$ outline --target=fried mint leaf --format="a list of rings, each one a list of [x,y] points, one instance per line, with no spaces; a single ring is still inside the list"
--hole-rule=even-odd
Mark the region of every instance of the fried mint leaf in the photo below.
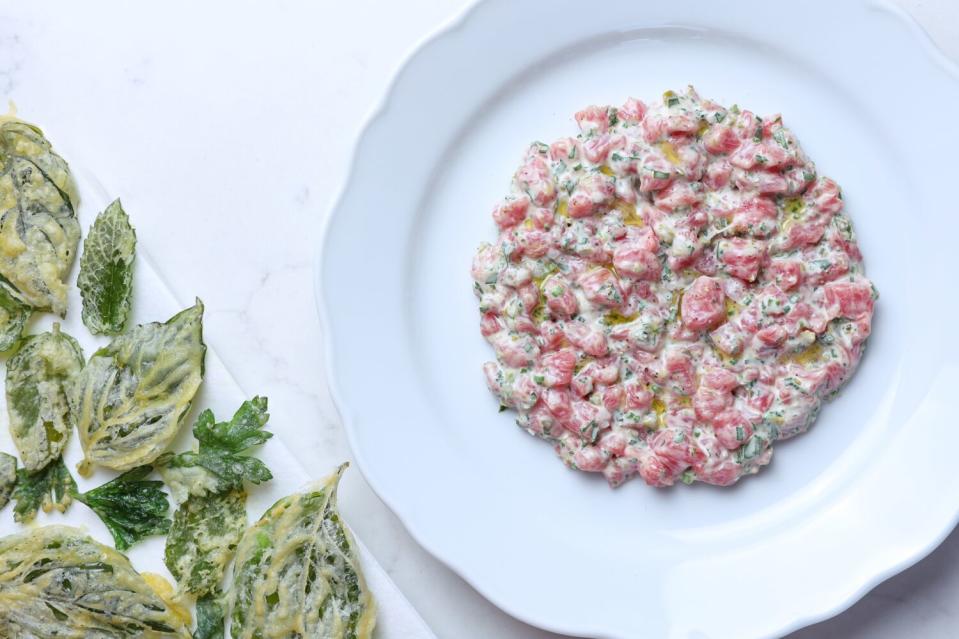
[[[155,460],[175,437],[203,379],[205,346],[202,340],[203,304],[198,300],[196,305],[177,314],[165,323],[152,323],[135,327],[95,353],[78,377],[73,398],[76,409],[78,432],[87,463],[96,464],[118,470],[126,470]]]
[[[233,599],[231,632],[234,639],[277,639],[297,636],[306,639],[348,638],[369,639],[375,624],[375,604],[363,578],[352,535],[341,520],[336,508],[337,483],[345,468],[345,463],[335,473],[306,492],[292,495],[279,501],[267,511],[261,519],[247,530],[238,546],[233,571]]]
[[[6,392],[10,431],[26,470],[33,471],[43,468],[61,454],[75,423],[68,400],[69,389],[83,366],[83,356],[79,345],[74,338],[60,331],[58,324],[54,323],[52,332],[31,336],[23,340],[17,353],[9,359],[6,369]]]
[[[64,526],[44,526],[0,539],[0,637],[40,638],[44,637],[134,639],[187,639],[190,635],[183,621],[134,569],[122,554],[95,541],[78,529]]]
[[[216,589],[246,527],[246,495],[241,489],[225,493],[205,495],[201,497],[191,496],[176,510],[166,542],[165,553],[165,564],[178,582],[180,591],[202,596]]]
[[[80,229],[76,214],[78,196],[66,162],[52,151],[51,146],[39,128],[17,120],[8,119],[0,123],[0,275],[10,285],[10,289],[22,303],[38,309],[49,309],[62,316],[66,313],[67,287],[64,281],[74,257],[80,237]]]
[[[33,473],[22,468],[17,471],[17,482],[13,492],[14,504],[14,520],[20,523],[27,523],[33,520],[38,510],[42,508],[45,513],[55,509],[63,513],[70,504],[76,491],[76,484],[61,458],[59,457],[40,470]]]
[[[0,511],[4,508],[9,501],[15,485],[17,481],[17,459],[12,455],[6,453],[0,452]]]
[[[184,501],[188,494],[199,496],[242,489],[244,480],[257,484],[272,479],[272,474],[263,462],[251,456],[241,454],[249,448],[263,443],[273,436],[262,428],[269,419],[267,397],[256,397],[243,403],[229,422],[216,423],[212,411],[206,410],[199,416],[193,430],[194,435],[199,442],[199,451],[163,455],[156,461],[160,472],[177,501]]]
[[[118,198],[98,215],[84,242],[80,265],[80,271],[77,283],[83,300],[82,321],[92,333],[116,335],[122,332],[130,312],[136,237],[135,232]]]
[[[141,539],[150,535],[166,533],[170,528],[171,522],[166,516],[169,509],[166,493],[161,490],[163,482],[145,479],[153,469],[149,466],[142,466],[126,472],[114,479],[85,493],[75,495],[76,499],[91,508],[106,525],[114,539],[117,549],[123,551]]]

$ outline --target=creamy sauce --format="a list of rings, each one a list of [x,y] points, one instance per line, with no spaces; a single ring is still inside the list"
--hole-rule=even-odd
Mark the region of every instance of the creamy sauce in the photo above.
[[[649,106],[632,98],[620,108],[591,106],[575,115],[581,131],[577,137],[532,144],[513,178],[511,192],[492,212],[500,233],[495,243],[480,245],[471,269],[481,312],[481,332],[495,349],[496,361],[483,365],[489,387],[503,406],[517,410],[519,426],[551,443],[564,462],[575,469],[603,473],[612,486],[638,475],[655,487],[697,481],[726,486],[770,462],[773,442],[803,432],[815,418],[823,399],[836,393],[857,366],[870,331],[876,291],[864,273],[861,255],[836,182],[819,175],[779,116],[763,118],[735,106],[728,109],[701,97],[691,88],[682,95],[667,90],[659,104]]]

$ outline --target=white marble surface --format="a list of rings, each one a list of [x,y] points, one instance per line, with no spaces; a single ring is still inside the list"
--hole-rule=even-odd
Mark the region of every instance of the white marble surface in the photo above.
[[[0,96],[15,100],[22,116],[42,124],[66,159],[84,165],[120,197],[137,224],[140,241],[154,257],[158,271],[183,303],[201,294],[207,306],[206,337],[245,390],[270,396],[273,426],[316,476],[351,455],[326,389],[312,287],[313,262],[324,215],[345,176],[350,149],[363,121],[412,47],[468,4],[463,0],[275,2],[193,2],[170,0],[160,3],[86,2],[0,3]],[[440,638],[549,637],[502,614],[416,545],[355,472],[346,479],[341,503],[349,521]],[[959,620],[959,532],[922,563],[883,584],[845,614],[792,635],[801,639],[840,638],[954,637]],[[902,0],[949,56],[959,61],[959,5],[949,0]],[[62,97],[55,102],[33,99],[52,90]],[[934,486],[923,498],[935,498]]]

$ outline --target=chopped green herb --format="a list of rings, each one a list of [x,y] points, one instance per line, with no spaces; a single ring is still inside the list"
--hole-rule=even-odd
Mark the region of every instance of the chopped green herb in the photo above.
[[[772,136],[775,141],[784,149],[788,150],[789,146],[788,142],[786,138],[785,133],[783,129],[778,129]]]

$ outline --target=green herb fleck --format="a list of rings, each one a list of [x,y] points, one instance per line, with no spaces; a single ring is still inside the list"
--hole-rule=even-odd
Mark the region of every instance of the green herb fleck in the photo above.
[[[785,133],[783,129],[778,129],[772,136],[775,141],[784,149],[788,150],[789,146],[788,142],[786,138]]]

